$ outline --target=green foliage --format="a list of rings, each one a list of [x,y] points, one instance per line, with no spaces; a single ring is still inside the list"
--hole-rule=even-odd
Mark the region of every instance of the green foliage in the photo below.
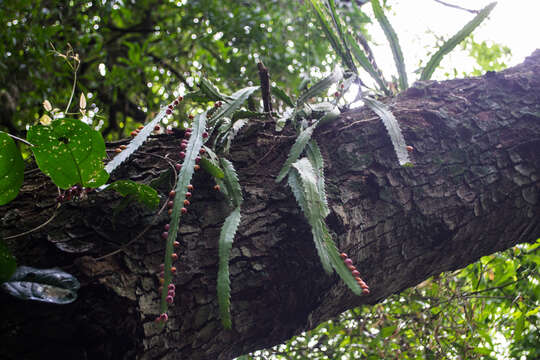
[[[397,35],[384,13],[380,4],[378,0],[371,0],[372,7],[376,18],[384,32],[387,39],[390,45],[399,76],[399,84],[402,91],[408,88],[407,74],[406,72],[403,54],[399,42]]]
[[[479,43],[475,41],[473,35],[469,35],[461,44],[464,49],[469,52],[470,56],[475,59],[476,64],[481,68],[479,69],[475,67],[474,71],[470,74],[466,75],[479,76],[488,71],[499,71],[505,69],[507,66],[504,58],[508,58],[511,54],[511,50],[507,47],[496,43],[488,44],[485,40]]]
[[[225,175],[223,171],[219,166],[215,165],[212,161],[205,158],[201,158],[200,164],[203,169],[211,175],[219,179],[223,179]]]
[[[120,165],[125,161],[138,149],[139,149],[152,133],[154,129],[157,124],[164,119],[167,114],[168,108],[166,105],[160,111],[154,118],[154,119],[145,125],[135,137],[131,140],[126,149],[125,149],[120,153],[115,156],[112,161],[108,162],[105,167],[105,171],[110,174]]]
[[[488,16],[496,5],[498,3],[494,2],[488,5],[479,12],[475,17],[453,36],[444,43],[439,49],[429,60],[421,73],[420,80],[429,80],[435,70],[439,65],[443,57],[451,51],[477,28]]]
[[[60,119],[52,122],[50,126],[36,125],[32,126],[28,132],[28,141],[33,144],[32,150],[39,168],[52,179],[55,184],[62,189],[66,189],[76,184],[91,188],[95,188],[105,183],[108,179],[109,175],[104,171],[102,161],[105,157],[105,145],[101,134],[80,121],[75,119]]]
[[[220,158],[220,163],[224,173],[224,177],[222,182],[223,186],[226,190],[226,192],[230,201],[234,207],[238,207],[242,204],[243,200],[241,188],[238,179],[236,172],[231,162],[224,158]]]
[[[292,165],[294,170],[289,173],[288,182],[297,201],[311,227],[314,242],[323,267],[327,273],[332,273],[332,269],[334,269],[351,290],[358,295],[362,295],[362,290],[355,280],[350,271],[344,263],[332,239],[324,220],[328,211],[327,205],[324,199],[326,197],[319,191],[319,179],[320,173],[316,164],[315,170],[308,158],[301,158]],[[312,152],[316,162],[319,164],[321,159],[316,159],[317,155]]]
[[[166,242],[164,261],[164,282],[161,297],[160,310],[160,314],[166,313],[168,306],[166,299],[168,291],[168,286],[172,281],[172,275],[170,271],[172,264],[172,254],[174,250],[174,242],[177,236],[181,213],[186,196],[187,188],[191,181],[194,171],[195,160],[203,144],[203,135],[206,125],[206,113],[202,112],[196,116],[192,124],[192,133],[185,151],[185,155],[182,167],[179,173],[175,189],[175,195],[173,200],[174,204],[170,218],[170,227],[168,231],[168,236]]]
[[[364,97],[363,99],[367,106],[368,106],[381,118],[390,137],[400,165],[410,164],[410,161],[404,138],[396,118],[385,104],[368,97]]]
[[[159,204],[159,197],[156,190],[149,186],[144,184],[137,183],[131,180],[118,180],[111,184],[106,188],[109,190],[114,190],[123,196],[131,198],[147,206],[148,208],[153,209],[157,208]]]
[[[0,240],[0,283],[9,280],[15,271],[17,265],[16,260],[7,247],[4,242]]]
[[[8,294],[23,300],[30,300],[58,304],[67,304],[77,300],[77,292],[80,286],[79,282],[74,276],[59,269],[37,269],[25,266],[19,266],[9,280],[0,285]]]
[[[287,159],[276,179],[276,182],[281,182],[289,172],[290,169],[294,162],[298,161],[297,160],[304,150],[305,147],[310,140],[317,123],[316,123],[305,129],[300,133],[290,151]]]
[[[7,134],[3,132],[0,132],[0,206],[8,203],[16,197],[23,182],[24,174],[24,162],[20,152],[12,138]]]
[[[324,78],[320,80],[312,86],[304,93],[298,98],[296,107],[299,107],[307,101],[307,100],[319,95],[326,90],[332,85],[342,80],[343,78],[343,72],[339,69],[334,70],[331,74]]]
[[[229,265],[230,249],[231,251],[233,241],[241,219],[240,208],[236,207],[226,219],[222,227],[219,240],[219,264],[217,284],[217,292],[220,311],[220,315],[223,326],[227,329],[230,329],[232,325],[230,314],[230,292]]]

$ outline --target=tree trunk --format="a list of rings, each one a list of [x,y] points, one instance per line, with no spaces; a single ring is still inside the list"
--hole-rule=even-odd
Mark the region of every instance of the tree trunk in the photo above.
[[[50,353],[57,358],[104,359],[226,359],[276,344],[354,306],[376,303],[441,271],[459,269],[482,256],[540,236],[540,50],[522,64],[499,73],[488,73],[483,77],[437,82],[420,82],[394,99],[387,100],[403,131],[407,144],[413,146],[413,168],[399,166],[389,138],[380,119],[364,107],[343,113],[338,120],[317,130],[314,136],[322,148],[331,214],[326,219],[340,250],[348,253],[372,290],[369,296],[355,297],[337,277],[325,275],[315,250],[310,229],[287,186],[274,181],[295,138],[293,131],[274,133],[272,122],[256,122],[239,135],[229,157],[237,168],[244,195],[241,224],[233,247],[231,265],[233,330],[224,330],[220,323],[216,298],[217,248],[220,225],[230,210],[220,194],[212,190],[213,182],[208,174],[196,172],[192,205],[181,223],[176,299],[163,332],[153,322],[158,313],[158,275],[165,245],[159,234],[168,217],[165,210],[158,215],[135,204],[120,208],[121,198],[107,192],[93,193],[86,200],[64,203],[53,221],[37,231],[7,241],[21,264],[44,268],[58,266],[77,276],[82,285],[77,302],[63,306],[21,301],[1,293],[1,354],[8,359],[36,359]],[[0,210],[3,238],[26,231],[47,220],[53,213],[56,189],[40,172],[29,172],[19,198]],[[171,165],[158,155],[177,160],[180,137],[163,135],[155,137],[115,174],[115,178],[127,178],[153,184],[162,195],[162,204],[172,186]],[[58,250],[80,251],[86,246],[92,249],[82,253]]]

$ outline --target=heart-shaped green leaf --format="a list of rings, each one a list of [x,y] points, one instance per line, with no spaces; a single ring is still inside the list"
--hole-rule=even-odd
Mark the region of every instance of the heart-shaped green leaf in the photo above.
[[[105,157],[105,145],[101,134],[79,120],[71,119],[60,119],[55,121],[49,126],[36,125],[31,127],[28,133],[28,140],[35,145],[32,149],[39,167],[43,172],[49,176],[58,187],[66,189],[76,184],[86,187],[95,188],[107,182],[109,175],[105,170],[102,161]]]
[[[14,141],[10,136],[3,132],[0,132],[0,205],[6,204],[15,198],[18,194],[23,181],[24,163],[21,154]]]
[[[80,287],[80,283],[74,276],[59,269],[37,269],[26,266],[19,266],[12,277],[1,285],[4,290],[11,295],[20,299],[38,301],[59,304],[67,304],[76,300],[77,296],[77,292]]]

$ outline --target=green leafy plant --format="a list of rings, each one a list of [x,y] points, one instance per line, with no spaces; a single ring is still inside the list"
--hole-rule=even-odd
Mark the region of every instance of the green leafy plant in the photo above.
[[[7,134],[3,132],[0,132],[0,201],[0,206],[9,202],[16,197],[23,182],[24,174],[24,163],[20,152],[12,138]]]
[[[101,134],[80,121],[75,119],[58,119],[47,126],[37,125],[32,126],[28,132],[28,140],[34,145],[32,149],[37,163],[41,170],[50,177],[57,186],[63,189],[67,189],[76,184],[91,188],[95,188],[105,183],[109,176],[104,170],[102,161],[105,157],[105,144]]]

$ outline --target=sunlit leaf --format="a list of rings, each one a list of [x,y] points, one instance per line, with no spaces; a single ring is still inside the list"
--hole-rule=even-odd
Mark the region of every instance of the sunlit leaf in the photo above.
[[[58,119],[49,126],[37,125],[32,126],[28,132],[28,141],[33,144],[32,150],[39,168],[50,177],[55,184],[62,189],[66,189],[76,184],[91,188],[95,188],[105,183],[109,176],[105,171],[102,162],[105,157],[105,144],[101,134],[79,120],[71,119]]]

